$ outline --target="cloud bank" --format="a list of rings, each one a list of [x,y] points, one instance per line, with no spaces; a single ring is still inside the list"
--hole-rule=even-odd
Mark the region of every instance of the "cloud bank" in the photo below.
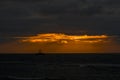
[[[3,49],[5,49],[9,52],[22,52],[20,51],[27,52],[34,52],[38,50],[40,48],[45,49],[42,51],[53,52],[52,47],[53,46],[57,46],[55,51],[54,52],[59,52],[58,51],[64,52],[65,50],[64,51],[65,47],[67,52],[71,52],[69,50],[72,52],[76,51],[79,52],[83,52],[85,51],[84,46],[85,48],[88,44],[89,47],[87,47],[89,53],[90,52],[97,52],[102,50],[103,52],[105,51],[109,51],[110,48],[112,53],[112,51],[118,51],[120,39],[119,37],[120,35],[120,7],[120,1],[116,0],[18,0],[0,0],[0,42],[1,46],[0,47],[0,51],[2,52],[7,51]],[[78,39],[81,41],[84,41],[84,45],[83,43],[78,43],[76,44],[73,42],[69,44],[59,44],[59,45],[53,42],[53,44],[49,43],[39,43],[39,45],[32,43],[20,43],[17,41],[22,39],[18,38],[15,37],[28,37],[24,39],[27,41],[30,41],[31,37],[35,36],[34,37],[38,34],[45,34],[47,33],[62,33],[69,34],[67,35],[63,35],[69,37],[68,35],[86,35],[84,34],[91,35],[100,35],[105,34],[103,35],[108,35],[108,37],[112,36],[113,37],[105,39],[104,40],[109,42],[105,44],[102,43],[98,44],[93,44],[97,46],[92,47],[94,45],[88,43],[92,42],[88,40],[91,40],[89,39],[83,40]],[[68,39],[62,40],[62,43],[68,43],[70,38],[66,38]],[[75,45],[76,49],[72,49],[71,45]],[[113,36],[117,36],[118,37],[114,37],[114,39]],[[98,42],[101,41],[102,40],[98,40]],[[13,45],[11,49],[10,46]],[[109,46],[114,46],[112,47],[107,47]],[[71,47],[69,49],[66,47]],[[35,48],[32,46],[36,46]],[[61,35],[57,35],[60,36],[61,38]],[[96,49],[96,51],[93,50]],[[95,40],[97,39],[92,39]],[[23,49],[24,46],[24,51]]]
[[[1,16],[0,23],[0,35],[11,35],[9,36],[19,35],[23,36],[28,35],[33,35],[41,33],[53,32],[70,33],[76,34],[82,32],[90,34],[102,34],[119,35],[120,15],[120,10],[119,12],[120,6],[119,7],[120,2],[117,0],[100,0],[102,1],[96,0],[49,0],[51,1],[47,0],[19,0],[21,1],[13,0],[1,0],[0,3],[1,4],[0,9],[0,18]]]

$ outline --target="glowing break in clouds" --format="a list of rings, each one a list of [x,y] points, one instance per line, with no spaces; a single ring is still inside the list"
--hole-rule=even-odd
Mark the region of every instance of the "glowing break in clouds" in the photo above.
[[[6,43],[0,45],[0,53],[38,53],[40,51],[43,53],[47,54],[56,53],[69,53],[67,54],[72,53],[120,53],[120,40],[119,36],[114,36],[116,35],[111,36],[103,35],[69,35],[57,33],[48,33],[46,34],[39,34],[34,36],[24,37],[14,37],[15,39],[17,38],[17,40],[12,42]]]
[[[77,42],[75,41],[80,42],[94,43],[99,42],[104,42],[104,39],[107,39],[109,37],[105,35],[97,35],[93,36],[87,35],[69,35],[58,33],[48,33],[46,34],[39,34],[35,36],[27,37],[26,37],[21,41],[24,42],[29,42],[33,43],[40,42],[38,43],[48,42],[52,42],[65,43],[66,44],[72,41]]]

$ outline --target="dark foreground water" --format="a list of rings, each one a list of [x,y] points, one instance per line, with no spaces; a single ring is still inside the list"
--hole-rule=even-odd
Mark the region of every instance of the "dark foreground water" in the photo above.
[[[11,80],[120,80],[120,54],[79,54],[59,55],[61,54],[57,55],[22,55],[18,54],[20,55],[0,55],[0,80],[8,79]]]

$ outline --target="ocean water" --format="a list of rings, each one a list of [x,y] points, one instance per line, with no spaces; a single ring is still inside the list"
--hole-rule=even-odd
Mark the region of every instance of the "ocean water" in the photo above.
[[[97,54],[79,54],[75,55],[1,55],[0,58],[0,79],[19,80],[119,80],[120,78],[120,58],[119,60],[120,55],[118,54]]]

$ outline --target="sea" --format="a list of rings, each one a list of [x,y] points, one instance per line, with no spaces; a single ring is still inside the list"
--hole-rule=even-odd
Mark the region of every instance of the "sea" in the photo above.
[[[11,80],[120,80],[120,55],[119,53],[105,54],[99,54],[93,53],[95,54],[89,53],[90,54],[84,53],[80,53],[82,54],[1,54],[0,57],[0,80],[6,80],[4,79]]]

